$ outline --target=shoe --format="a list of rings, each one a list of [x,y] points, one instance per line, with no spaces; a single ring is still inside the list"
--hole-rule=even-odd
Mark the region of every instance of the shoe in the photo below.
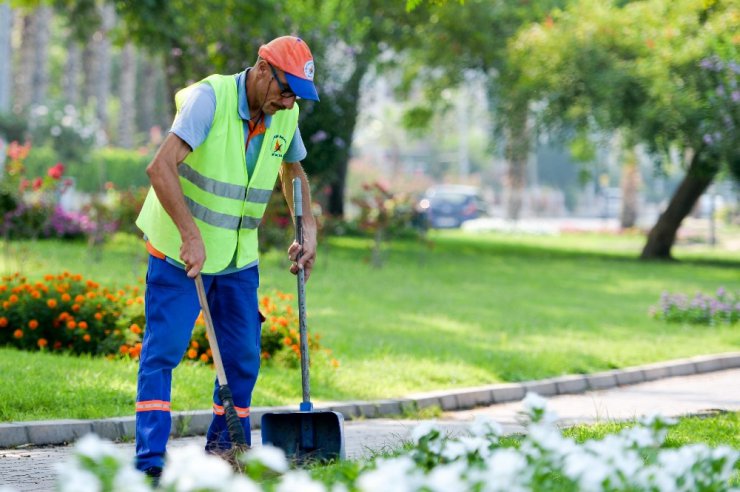
[[[157,466],[148,468],[144,471],[145,475],[150,478],[150,481],[153,488],[158,488],[160,481],[162,472],[162,468]]]

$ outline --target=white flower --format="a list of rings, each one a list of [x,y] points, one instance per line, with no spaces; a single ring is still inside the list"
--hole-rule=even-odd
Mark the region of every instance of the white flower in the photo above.
[[[491,456],[487,463],[488,467],[481,481],[486,491],[501,491],[512,492],[528,489],[529,475],[527,472],[527,460],[521,453],[513,449],[503,448],[495,451]]]
[[[222,489],[225,490],[243,492],[260,492],[264,490],[253,481],[246,477],[242,475],[235,475],[231,481],[228,489],[226,488]]]
[[[503,428],[499,423],[489,417],[484,415],[485,416],[477,416],[474,422],[470,425],[469,430],[473,436],[483,437],[500,436],[503,434]]]
[[[436,421],[423,421],[414,427],[411,432],[411,437],[415,444],[416,444],[425,436],[429,434],[434,431],[441,432],[441,430],[438,425]]]
[[[661,443],[656,441],[656,436],[650,429],[640,426],[636,426],[622,431],[622,434],[629,444],[641,448],[657,446]]]
[[[467,468],[467,464],[463,462],[457,462],[451,464],[438,466],[431,471],[426,477],[424,482],[424,486],[433,492],[447,492],[457,490],[465,490],[470,487],[461,486],[466,483],[462,476]]]
[[[143,473],[137,470],[129,464],[118,471],[114,479],[113,488],[116,492],[147,492],[151,491],[148,481]]]
[[[162,475],[161,482],[164,487],[172,486],[176,492],[185,492],[203,489],[216,490],[226,490],[225,486],[230,482],[233,474],[231,467],[223,460],[215,456],[206,454],[199,446],[193,444],[186,447],[171,450],[168,454],[168,458]]]
[[[365,472],[361,474],[357,481],[357,486],[361,491],[368,492],[375,492],[379,491],[388,492],[404,492],[417,490],[421,486],[422,482],[421,472],[410,457],[406,456],[392,459],[381,459],[376,462],[376,469]]]
[[[95,434],[89,433],[76,442],[74,448],[75,454],[85,456],[97,462],[108,455],[116,458],[122,458],[122,455],[112,442],[102,439]]]
[[[268,468],[279,473],[284,473],[289,469],[285,453],[282,449],[272,446],[266,445],[251,449],[250,452],[245,454],[243,461],[246,463],[255,461],[259,462]]]
[[[546,410],[547,406],[547,400],[538,394],[534,392],[527,392],[524,399],[522,401],[524,408],[530,413],[534,410]]]
[[[326,490],[325,486],[321,483],[313,480],[307,472],[301,470],[297,471],[291,471],[282,476],[280,482],[276,488],[276,492],[325,492]]]
[[[77,464],[63,463],[58,463],[54,465],[57,475],[57,484],[58,492],[100,492],[102,489],[102,485],[99,479],[90,471],[80,468]]]

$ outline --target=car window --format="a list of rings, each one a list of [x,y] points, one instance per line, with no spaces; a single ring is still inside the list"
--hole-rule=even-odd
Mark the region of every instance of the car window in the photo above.
[[[458,205],[466,203],[470,196],[464,194],[458,193],[452,193],[446,192],[444,193],[436,193],[431,197],[433,201],[452,203],[453,204]]]

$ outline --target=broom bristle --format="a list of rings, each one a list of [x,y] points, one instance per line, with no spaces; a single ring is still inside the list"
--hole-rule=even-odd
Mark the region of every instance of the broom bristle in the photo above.
[[[229,450],[224,451],[223,453],[219,453],[219,456],[227,462],[232,468],[236,472],[240,473],[244,472],[245,468],[244,464],[239,459],[252,448],[248,445],[239,445],[237,444],[232,446]]]

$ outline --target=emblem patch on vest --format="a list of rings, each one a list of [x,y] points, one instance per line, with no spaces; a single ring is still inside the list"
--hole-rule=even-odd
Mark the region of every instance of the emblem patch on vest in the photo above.
[[[287,144],[286,140],[283,136],[279,135],[275,135],[272,140],[272,156],[282,158],[286,151],[286,144]]]

